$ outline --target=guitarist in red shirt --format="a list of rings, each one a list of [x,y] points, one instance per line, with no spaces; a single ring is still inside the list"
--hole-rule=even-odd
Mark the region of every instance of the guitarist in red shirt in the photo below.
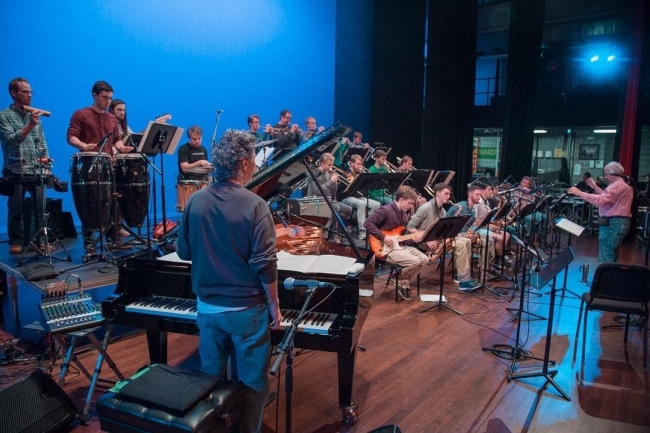
[[[400,278],[398,282],[400,296],[405,300],[411,300],[410,293],[410,282],[411,278],[418,275],[423,267],[429,262],[429,258],[415,247],[400,245],[400,241],[412,240],[419,243],[422,232],[403,236],[407,226],[410,212],[417,199],[417,192],[410,186],[401,186],[396,192],[394,201],[378,208],[366,221],[364,225],[368,234],[370,246],[377,257],[389,263],[402,267]]]

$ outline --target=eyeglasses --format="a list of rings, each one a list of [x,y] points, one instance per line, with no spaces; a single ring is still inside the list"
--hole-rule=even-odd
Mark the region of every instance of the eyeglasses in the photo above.
[[[19,91],[19,92],[25,94],[34,95],[35,92],[34,91],[20,90]]]

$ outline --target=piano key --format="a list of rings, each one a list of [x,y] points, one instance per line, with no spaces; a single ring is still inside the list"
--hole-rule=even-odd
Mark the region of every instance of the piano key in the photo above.
[[[323,334],[327,335],[334,321],[338,315],[333,313],[324,313],[312,312],[305,315],[300,321],[298,325],[298,332],[303,332],[315,334]],[[283,329],[289,328],[298,317],[299,311],[286,309],[281,311],[283,316],[280,326]]]

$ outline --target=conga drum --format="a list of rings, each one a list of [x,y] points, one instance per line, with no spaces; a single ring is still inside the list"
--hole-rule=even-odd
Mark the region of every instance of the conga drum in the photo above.
[[[148,165],[145,159],[139,154],[117,154],[115,158],[114,172],[116,191],[118,194],[118,203],[124,220],[129,227],[141,227],[145,220],[148,211],[149,193],[149,176]]]
[[[71,155],[70,169],[73,200],[78,215],[84,229],[97,230],[106,226],[109,220],[113,181],[110,156],[106,153],[88,152],[82,152]]]
[[[179,180],[176,186],[177,190],[177,201],[176,208],[178,212],[183,212],[187,201],[190,196],[197,191],[209,185],[208,184],[207,180]]]

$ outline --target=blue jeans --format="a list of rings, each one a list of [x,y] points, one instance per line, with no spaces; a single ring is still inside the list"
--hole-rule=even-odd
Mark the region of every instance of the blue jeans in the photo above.
[[[269,328],[269,310],[267,304],[260,304],[241,311],[235,311],[212,314],[197,313],[197,324],[200,330],[199,345],[199,351],[201,359],[202,371],[216,376],[223,377],[228,357],[234,352],[237,374],[237,380],[245,386],[245,393],[243,411],[239,426],[240,432],[261,432],[262,417],[265,402],[269,389],[268,375],[271,340]]]
[[[609,219],[609,226],[599,226],[599,262],[614,262],[617,258],[617,250],[629,230],[630,224],[630,218],[613,217]]]

